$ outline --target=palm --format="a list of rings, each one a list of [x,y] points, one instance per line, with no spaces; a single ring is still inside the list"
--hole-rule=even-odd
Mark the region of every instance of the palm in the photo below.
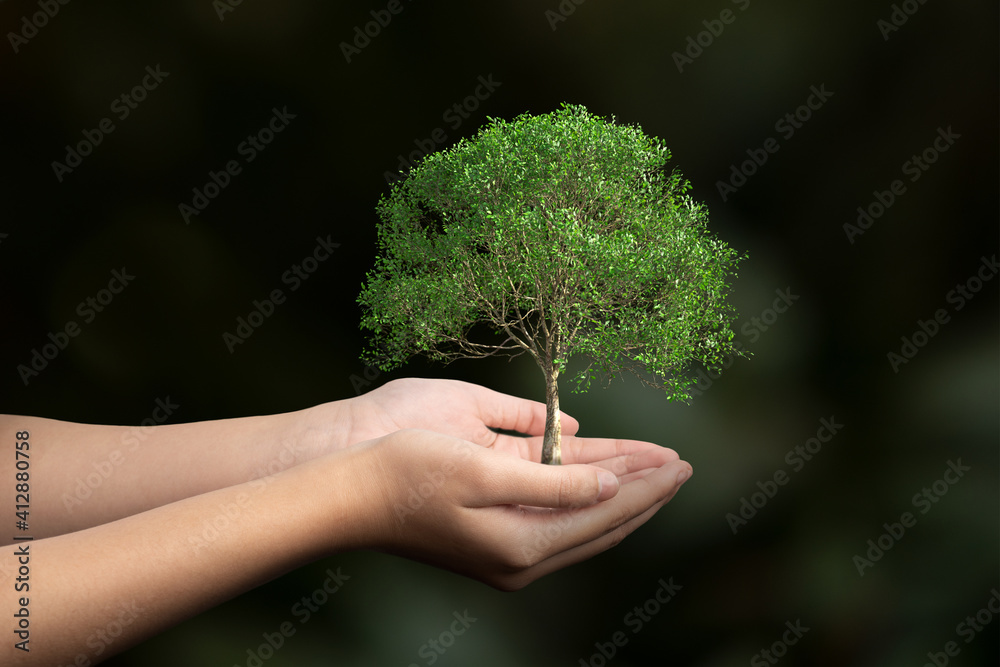
[[[545,405],[495,392],[477,385],[459,381],[406,378],[393,381],[356,399],[352,406],[352,428],[349,439],[350,444],[381,437],[403,429],[422,429],[454,436],[507,455],[535,462],[540,461],[545,423]],[[564,463],[588,463],[635,474],[678,458],[676,452],[648,443],[629,440],[574,437],[579,425],[571,416],[563,415]],[[527,437],[498,433],[495,429],[524,433]]]
[[[353,405],[351,443],[377,438],[407,428],[429,430],[454,436],[499,451],[521,455],[530,451],[525,438],[498,433],[495,429],[515,431],[531,435],[540,434],[544,426],[544,405],[500,394],[474,384],[451,380],[436,380],[407,378],[393,381],[359,398]],[[575,433],[578,424],[568,417],[563,429],[566,434]]]

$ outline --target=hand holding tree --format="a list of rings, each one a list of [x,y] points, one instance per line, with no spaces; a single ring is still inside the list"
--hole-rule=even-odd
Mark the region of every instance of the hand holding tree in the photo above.
[[[348,461],[354,460],[367,497],[384,499],[370,505],[361,536],[353,539],[360,548],[375,548],[457,572],[504,590],[518,589],[544,575],[593,556],[615,546],[670,500],[692,470],[671,451],[648,443],[603,439],[591,439],[585,447],[567,447],[567,465],[556,468],[430,431],[406,430],[345,450]],[[399,511],[429,479],[437,479],[433,491],[419,494],[420,505]],[[541,442],[533,450],[537,459]],[[316,460],[321,467],[326,458]]]
[[[338,407],[346,406],[347,414],[325,422],[332,424],[344,421],[352,426],[341,440],[343,446],[386,435],[402,429],[421,429],[439,432],[492,448],[522,450],[531,440],[498,432],[509,431],[532,436],[543,436],[546,415],[545,404],[494,391],[480,385],[454,380],[415,378],[401,378],[389,382],[356,398],[337,403]],[[575,435],[579,426],[577,420],[563,413],[561,420],[563,435]]]
[[[539,466],[540,437],[524,448],[512,447],[513,437],[492,448],[427,430],[401,430],[346,447],[329,444],[323,454],[292,462],[266,477],[242,478],[233,462],[253,444],[286,435],[293,451],[300,451],[299,440],[323,439],[324,430],[300,423],[332,413],[308,410],[277,415],[153,427],[144,448],[138,449],[88,503],[73,512],[74,524],[63,520],[67,510],[56,502],[32,506],[34,524],[59,528],[30,544],[31,564],[43,572],[59,574],[31,581],[31,603],[45,612],[32,617],[32,630],[46,641],[32,643],[30,653],[16,650],[12,641],[0,645],[0,665],[82,664],[81,655],[92,665],[191,616],[306,563],[348,550],[377,549],[452,570],[506,591],[520,588],[544,575],[611,548],[648,519],[673,496],[691,470],[673,451],[648,443],[598,439],[565,448],[567,466]],[[33,453],[42,453],[32,469],[55,497],[71,491],[80,468],[74,456],[96,461],[118,442],[124,427],[77,424],[33,417],[0,415],[0,432],[31,434]],[[122,627],[113,645],[99,655],[91,654],[94,632],[118,622],[122,607],[139,610],[136,620]],[[0,544],[0,585],[13,591],[22,545]],[[417,508],[401,518],[396,510],[430,474],[440,481]],[[3,475],[13,477],[13,456],[0,466]],[[15,613],[17,601],[11,599],[3,613]]]
[[[725,303],[727,280],[739,262],[736,252],[707,233],[707,213],[686,194],[690,186],[678,173],[665,171],[670,152],[659,140],[648,137],[637,127],[620,126],[589,114],[583,107],[565,105],[553,114],[520,117],[509,123],[495,119],[474,138],[428,157],[378,203],[380,255],[358,299],[365,311],[361,324],[375,335],[365,360],[389,371],[419,352],[437,360],[528,354],[536,361],[545,378],[547,407],[541,461],[558,463],[562,460],[558,381],[572,354],[585,354],[592,362],[576,376],[578,389],[588,389],[593,379],[632,371],[645,384],[666,390],[669,399],[686,399],[694,378],[683,375],[693,362],[717,368],[733,352],[732,309]]]

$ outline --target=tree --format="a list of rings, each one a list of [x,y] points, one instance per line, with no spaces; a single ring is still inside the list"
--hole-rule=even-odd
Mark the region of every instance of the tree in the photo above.
[[[565,104],[556,112],[535,116],[525,114],[509,122],[494,118],[472,138],[424,158],[377,205],[379,254],[358,299],[363,311],[361,326],[374,334],[363,360],[389,371],[416,354],[447,362],[454,359],[529,354],[545,377],[547,414],[541,462],[561,463],[558,381],[572,355],[585,355],[591,362],[575,376],[577,390],[586,391],[593,380],[632,372],[645,384],[666,391],[669,400],[687,400],[694,380],[687,372],[695,362],[717,369],[734,351],[731,322],[736,313],[726,302],[729,279],[741,258],[707,230],[708,212],[687,194],[690,184],[675,170],[665,169],[671,153],[660,140],[646,136],[638,126],[620,125],[589,113],[584,107]]]

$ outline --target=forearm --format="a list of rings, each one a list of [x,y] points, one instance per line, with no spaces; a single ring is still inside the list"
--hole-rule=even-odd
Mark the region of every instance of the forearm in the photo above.
[[[0,415],[0,511],[7,511],[13,527],[17,476],[27,465],[30,508],[28,533],[37,539],[88,528],[200,494],[239,484],[287,469],[327,452],[330,439],[329,429],[335,429],[339,402],[307,410],[285,414],[149,427],[87,425],[33,417]],[[30,448],[21,454],[15,453],[16,434],[28,432]],[[10,530],[1,530],[0,544],[11,544]],[[319,417],[331,419],[330,423],[312,427]],[[15,468],[20,455],[22,470]]]
[[[0,549],[0,616],[4,617],[0,664],[38,665],[93,664],[175,624],[303,564],[339,550],[357,548],[366,517],[365,503],[360,502],[357,480],[351,480],[352,458],[364,454],[362,449],[342,452],[271,476],[197,496],[87,530]],[[11,633],[19,620],[14,616],[23,605],[28,607],[28,653],[13,646],[26,637]],[[112,644],[104,644],[110,627],[115,632],[122,630]],[[82,653],[88,662],[74,663]]]

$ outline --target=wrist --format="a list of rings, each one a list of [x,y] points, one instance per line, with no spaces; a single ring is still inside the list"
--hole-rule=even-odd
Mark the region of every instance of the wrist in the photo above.
[[[370,548],[384,518],[383,500],[373,479],[373,442],[328,453],[282,473],[278,477],[281,487],[288,493],[281,493],[294,508],[295,522],[299,532],[298,540],[309,560],[317,560],[341,552]]]
[[[349,446],[352,423],[349,399],[322,404],[301,410],[276,416],[277,420],[272,427],[272,439],[275,444],[275,454],[281,456],[282,452],[291,451],[294,455],[294,465],[305,463],[345,448]]]

